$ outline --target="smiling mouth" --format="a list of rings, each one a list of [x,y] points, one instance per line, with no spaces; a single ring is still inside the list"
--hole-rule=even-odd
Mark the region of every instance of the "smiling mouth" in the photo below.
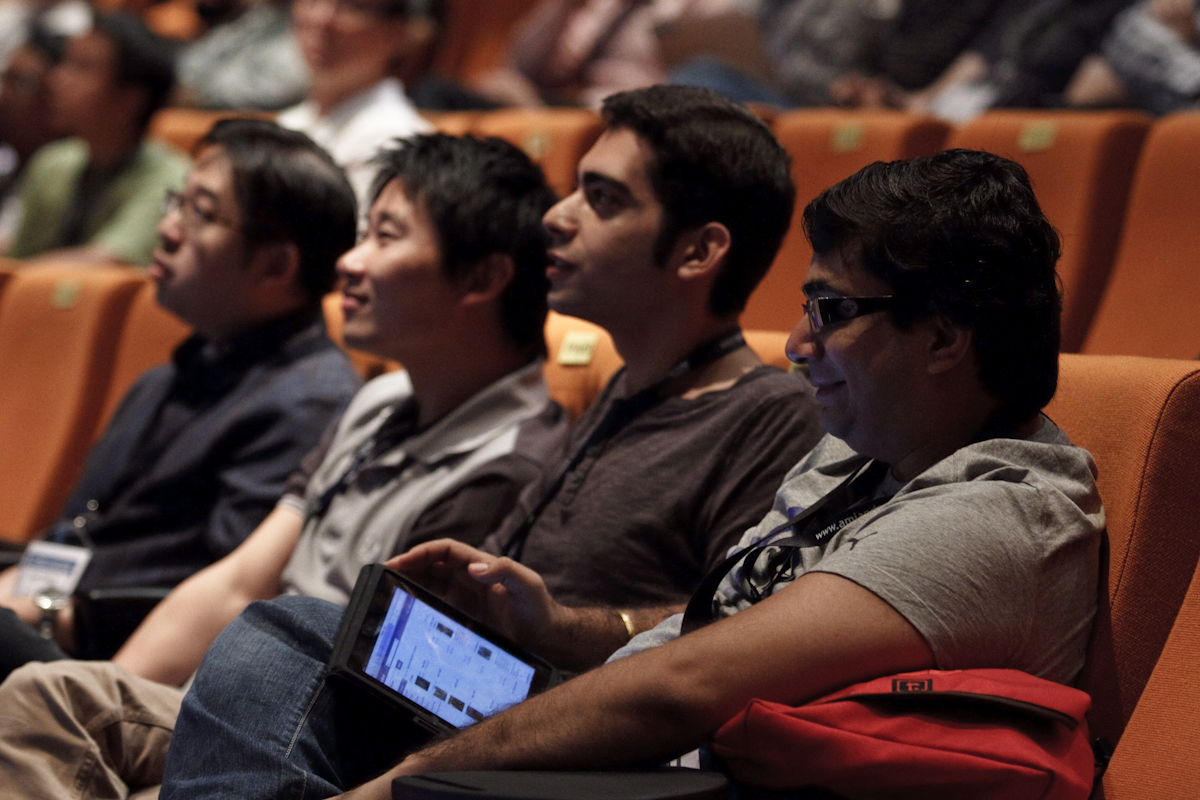
[[[549,280],[553,281],[575,270],[576,266],[574,264],[550,253],[548,263],[546,269],[546,275]]]
[[[152,256],[152,260],[146,271],[151,278],[160,281],[167,279],[171,276],[172,272],[171,268],[164,262],[162,252],[156,251]]]

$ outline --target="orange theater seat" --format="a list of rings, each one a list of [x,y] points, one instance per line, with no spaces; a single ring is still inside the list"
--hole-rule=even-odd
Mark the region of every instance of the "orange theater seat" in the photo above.
[[[253,118],[273,120],[276,116],[272,113],[249,110],[217,111],[173,107],[161,109],[152,117],[148,131],[148,135],[163,141],[181,151],[190,154],[196,144],[211,128],[213,124],[219,120],[229,118]]]
[[[623,363],[616,351],[610,336],[603,328],[577,318],[550,312],[547,319],[545,333],[548,355],[544,370],[551,397],[566,409],[574,420],[578,418],[596,399],[607,382]]]
[[[1085,353],[1139,355],[1172,358],[1194,358],[1200,355],[1200,315],[1196,299],[1200,296],[1200,269],[1196,269],[1200,247],[1200,192],[1200,112],[1171,115],[1155,123],[1145,142],[1133,182],[1123,233],[1109,281],[1083,346]]]
[[[1098,795],[1108,800],[1162,800],[1166,798],[1200,798],[1200,759],[1196,758],[1195,744],[1200,740],[1200,677],[1197,666],[1200,661],[1200,571],[1191,583],[1166,644],[1102,780],[1103,792]]]
[[[489,112],[481,115],[472,126],[471,132],[481,136],[496,136],[517,145],[542,167],[550,184],[561,197],[573,192],[576,182],[575,174],[579,160],[602,133],[602,123],[597,113],[581,109],[551,108],[535,110],[505,110]]]
[[[951,133],[946,146],[984,150],[1013,159],[1026,168],[1043,211],[1063,237],[1063,254],[1058,268],[1063,287],[1062,348],[1065,353],[1079,351],[1106,283],[1116,250],[1129,191],[1141,146],[1151,126],[1149,116],[1132,112],[1000,111],[987,113]]]
[[[128,310],[144,279],[128,268],[50,265],[24,268],[11,277],[0,301],[0,442],[0,539],[24,542],[53,521],[75,480],[92,439],[107,392],[117,346]]]
[[[485,112],[479,111],[422,111],[421,115],[441,132],[455,136],[460,136],[473,132],[473,127]]]
[[[345,346],[342,336],[344,317],[341,305],[341,293],[336,291],[326,295],[323,299],[323,308],[328,336],[345,351],[360,376],[365,380],[370,380],[385,373],[400,368],[396,363],[364,351]]]
[[[159,305],[156,300],[156,286],[148,280],[137,293],[130,307],[116,350],[112,376],[95,432],[97,437],[101,434],[125,394],[145,371],[168,362],[174,349],[191,333],[190,327]]]
[[[747,343],[764,363],[787,370],[791,369],[793,366],[786,356],[785,347],[790,334],[786,332],[773,330],[752,330],[746,329],[744,335]]]
[[[940,149],[950,129],[946,123],[927,117],[891,111],[855,111],[836,109],[814,109],[788,112],[779,116],[772,126],[777,137],[792,158],[791,173],[797,189],[796,207],[791,226],[773,266],[751,298],[741,320],[745,326],[758,329],[791,330],[800,317],[803,298],[801,287],[812,253],[803,233],[800,221],[804,207],[824,189],[844,179],[863,167],[878,160],[886,161],[932,154]]]
[[[1058,392],[1046,411],[1078,445],[1091,451],[1099,467],[1098,485],[1107,515],[1108,569],[1102,572],[1100,607],[1082,683],[1094,700],[1089,719],[1093,734],[1117,742],[1163,648],[1200,556],[1200,505],[1196,492],[1200,477],[1200,363],[1130,357],[1063,355]]]

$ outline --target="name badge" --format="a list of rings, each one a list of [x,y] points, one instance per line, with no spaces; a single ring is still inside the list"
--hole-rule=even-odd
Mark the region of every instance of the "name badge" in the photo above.
[[[31,596],[44,589],[54,589],[66,595],[73,594],[92,556],[92,552],[86,548],[35,540],[28,545],[19,564],[19,571],[13,594],[17,596]]]

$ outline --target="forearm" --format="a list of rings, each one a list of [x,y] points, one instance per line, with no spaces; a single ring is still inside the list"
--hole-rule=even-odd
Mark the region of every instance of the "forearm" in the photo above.
[[[539,641],[527,643],[530,648],[562,669],[581,672],[603,663],[610,655],[623,646],[635,635],[652,628],[671,615],[682,612],[686,606],[678,605],[634,609],[586,608],[560,607],[552,628]]]
[[[475,769],[595,769],[665,758],[694,747],[754,698],[797,705],[858,680],[934,666],[933,655],[917,631],[892,608],[862,587],[836,575],[810,574],[753,607],[651,650],[601,667],[410,756],[390,772],[346,796],[354,798],[388,798],[391,779],[399,775]]]
[[[244,544],[228,556],[185,581],[157,606],[116,655],[113,661],[144,678],[180,686],[196,669],[211,642],[251,601],[276,597],[279,591],[279,577],[294,548],[302,523],[299,513],[281,505],[275,509]]]

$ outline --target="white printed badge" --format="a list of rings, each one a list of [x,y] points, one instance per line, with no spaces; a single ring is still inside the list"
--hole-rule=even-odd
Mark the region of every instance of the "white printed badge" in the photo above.
[[[92,552],[86,548],[35,540],[28,545],[20,562],[18,575],[13,594],[17,596],[31,596],[48,588],[69,596],[76,588],[92,556]]]

